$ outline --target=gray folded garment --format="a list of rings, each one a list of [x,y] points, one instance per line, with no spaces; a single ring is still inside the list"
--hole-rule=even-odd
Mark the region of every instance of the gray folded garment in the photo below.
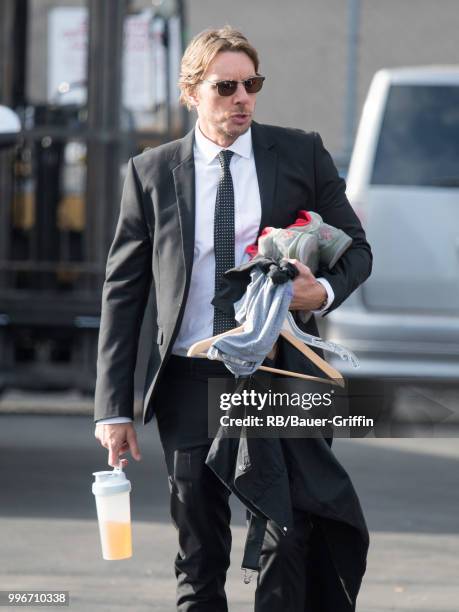
[[[254,268],[251,273],[251,281],[243,297],[234,304],[236,320],[240,323],[244,323],[244,329],[241,333],[228,335],[215,340],[209,349],[207,355],[209,359],[221,359],[229,370],[237,377],[249,376],[257,370],[276,342],[289,309],[293,294],[293,281],[289,280],[282,284],[276,284],[258,268]]]
[[[293,296],[293,280],[288,280],[282,284],[276,284],[257,267],[250,272],[251,280],[243,297],[234,304],[236,321],[244,325],[244,330],[240,333],[224,336],[214,341],[207,353],[207,357],[214,360],[221,359],[227,368],[236,378],[249,376],[257,370],[273,347],[279,335],[286,317],[289,319],[291,332],[304,343],[338,354],[344,360],[348,360],[354,368],[359,367],[359,361],[353,353],[340,345],[306,333],[297,327],[289,310],[290,303]]]

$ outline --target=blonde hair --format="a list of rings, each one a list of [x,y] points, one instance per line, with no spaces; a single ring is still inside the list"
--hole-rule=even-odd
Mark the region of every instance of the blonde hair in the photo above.
[[[178,83],[180,90],[180,102],[190,109],[189,96],[202,79],[208,67],[218,53],[225,51],[238,51],[246,53],[253,62],[257,74],[259,63],[258,53],[243,34],[226,24],[222,29],[207,29],[197,35],[191,40],[184,53],[181,63],[180,77]]]

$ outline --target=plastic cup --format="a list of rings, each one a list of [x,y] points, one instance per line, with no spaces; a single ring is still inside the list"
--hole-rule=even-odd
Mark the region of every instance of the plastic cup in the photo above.
[[[130,558],[132,554],[131,520],[130,513],[130,497],[131,485],[121,468],[114,468],[113,471],[106,471],[94,472],[95,481],[92,485],[92,491],[95,496],[102,553],[104,560],[116,560]]]

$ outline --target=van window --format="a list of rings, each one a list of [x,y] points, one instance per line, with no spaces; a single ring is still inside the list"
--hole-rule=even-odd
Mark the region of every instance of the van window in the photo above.
[[[390,89],[375,159],[371,184],[380,185],[398,185],[459,187],[459,86],[411,85],[393,85]]]

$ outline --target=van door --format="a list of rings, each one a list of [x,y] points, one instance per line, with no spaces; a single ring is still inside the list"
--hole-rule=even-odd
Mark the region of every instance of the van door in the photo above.
[[[365,195],[366,227],[367,237],[374,255],[373,273],[362,289],[364,301],[369,308],[378,309],[459,313],[459,78],[457,85],[391,85],[376,152],[370,184]]]

